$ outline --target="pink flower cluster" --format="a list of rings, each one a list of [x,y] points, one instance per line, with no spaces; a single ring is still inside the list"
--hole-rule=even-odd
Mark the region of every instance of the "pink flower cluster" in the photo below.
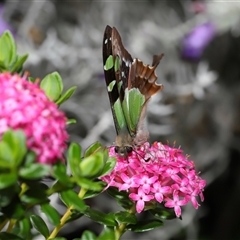
[[[40,89],[38,85],[27,81],[23,76],[23,78],[16,74],[12,75],[9,73],[0,73],[0,136],[10,128],[15,130],[19,129],[23,130],[27,138],[27,145],[29,149],[34,151],[37,155],[37,161],[41,163],[54,164],[57,160],[62,159],[62,154],[66,147],[65,141],[68,139],[68,135],[66,131],[66,118],[63,112],[57,109],[57,105],[48,99],[43,90]]]
[[[130,153],[127,159],[122,158],[117,155],[114,150],[114,147],[110,148],[109,155],[117,158],[117,163],[113,171],[108,175],[102,177],[101,179],[107,183],[108,187],[112,186],[117,188],[121,191],[128,191],[130,199],[136,203],[136,211],[139,213],[143,211],[147,203],[163,203],[166,208],[173,208],[177,217],[181,216],[181,206],[186,205],[190,200],[196,210],[199,205],[196,199],[199,195],[202,202],[204,200],[203,191],[206,184],[205,180],[201,179],[195,170],[193,162],[187,159],[187,157],[182,154],[182,150],[178,148],[171,148],[156,141],[152,146],[148,143]]]

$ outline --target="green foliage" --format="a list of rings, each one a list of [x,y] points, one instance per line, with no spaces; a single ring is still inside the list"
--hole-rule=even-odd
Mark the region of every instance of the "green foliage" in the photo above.
[[[46,95],[47,95],[50,100],[55,102],[59,105],[68,100],[73,94],[75,92],[76,88],[75,86],[69,89],[64,93],[62,93],[63,89],[63,84],[61,76],[56,72],[54,72],[49,74],[43,79],[42,80],[40,84],[40,88],[44,90]]]
[[[49,230],[46,224],[42,218],[37,215],[31,215],[30,218],[32,224],[36,230],[40,233],[46,238],[49,236]]]
[[[6,72],[6,71],[10,72],[15,73],[15,72],[20,73],[22,69],[24,63],[27,59],[28,55],[26,54],[22,56],[19,55],[18,56],[16,50],[17,52],[16,45],[14,39],[12,35],[9,31],[5,31],[0,37],[0,50],[1,48],[0,55],[0,72]]]
[[[144,232],[152,230],[159,227],[163,225],[163,222],[159,220],[156,220],[152,219],[154,220],[138,221],[136,224],[128,225],[126,228],[131,231],[138,232]]]
[[[84,231],[82,235],[81,240],[96,240],[97,238],[95,234],[89,231]]]

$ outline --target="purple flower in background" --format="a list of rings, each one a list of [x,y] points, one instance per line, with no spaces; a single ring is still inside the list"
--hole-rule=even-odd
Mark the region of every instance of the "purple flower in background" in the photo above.
[[[9,30],[12,34],[13,33],[13,29],[12,28],[6,21],[3,16],[4,14],[4,5],[1,5],[0,3],[0,36],[5,30]]]
[[[206,47],[214,37],[216,33],[215,26],[211,23],[205,23],[196,27],[183,39],[182,46],[181,55],[185,58],[196,60],[199,60],[201,57],[203,52]]]

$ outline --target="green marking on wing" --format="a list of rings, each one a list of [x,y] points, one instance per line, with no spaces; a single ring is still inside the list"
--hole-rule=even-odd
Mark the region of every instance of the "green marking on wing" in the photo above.
[[[117,124],[117,130],[119,133],[121,129],[125,129],[127,126],[123,111],[121,103],[119,97],[118,100],[114,103],[113,107],[116,118]]]
[[[110,56],[108,57],[104,66],[104,70],[106,70],[106,71],[112,68],[113,66],[113,56],[112,55],[108,55]]]
[[[118,88],[118,92],[120,92],[122,85],[122,81],[118,82],[118,86],[117,84]]]
[[[136,133],[138,124],[142,109],[143,106],[145,101],[145,96],[140,93],[139,89],[134,88],[129,90],[127,88],[125,91],[125,96],[122,105],[124,115],[126,120],[127,126],[131,134],[132,135]]]
[[[116,83],[116,80],[113,80],[107,87],[108,92],[112,92],[113,89]]]
[[[114,69],[116,73],[120,68],[120,61],[118,56],[116,56],[114,64]]]

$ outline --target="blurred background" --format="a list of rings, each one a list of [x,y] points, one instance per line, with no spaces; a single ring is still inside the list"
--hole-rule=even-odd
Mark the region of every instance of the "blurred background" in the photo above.
[[[194,239],[240,239],[240,206],[240,83],[240,1],[209,1],[172,0],[112,1],[102,0],[94,1],[70,0],[66,1],[34,0],[0,1],[0,34],[6,29],[10,29],[17,41],[19,54],[29,53],[29,58],[25,67],[33,76],[42,78],[50,72],[57,71],[62,75],[66,89],[76,84],[78,88],[72,99],[62,106],[68,117],[77,119],[77,123],[69,127],[71,141],[79,142],[84,149],[97,140],[110,147],[115,138],[115,132],[104,77],[102,62],[102,37],[106,25],[115,26],[121,34],[124,45],[133,57],[138,57],[146,63],[151,63],[153,54],[166,54],[157,69],[158,81],[164,85],[163,91],[152,98],[148,108],[148,127],[152,141],[159,141],[181,147],[195,163],[201,177],[207,180],[207,186],[204,193],[205,200],[197,211],[190,205],[184,208],[182,220],[166,221],[163,227],[147,233],[126,233],[121,239],[159,239],[163,240]],[[71,239],[79,237],[84,230],[89,229],[98,234],[101,230],[99,225],[85,219],[80,222],[75,222],[61,230],[61,236]],[[108,212],[119,208],[111,198],[103,194],[88,203],[95,208]],[[64,208],[57,200],[52,199],[63,214]]]

